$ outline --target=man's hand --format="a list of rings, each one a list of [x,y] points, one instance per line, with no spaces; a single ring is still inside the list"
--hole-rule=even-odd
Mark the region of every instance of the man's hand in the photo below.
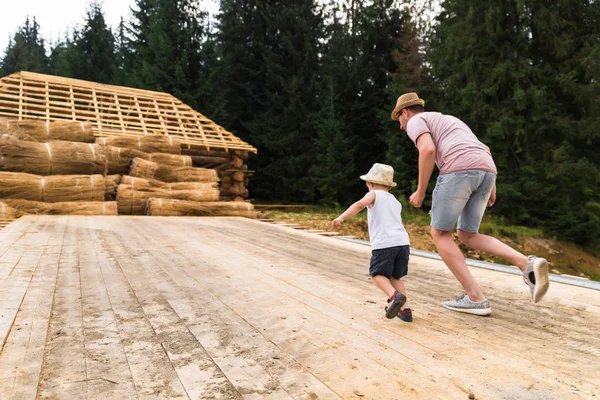
[[[409,200],[412,205],[418,208],[420,208],[421,207],[425,197],[425,192],[416,191],[410,196]]]
[[[487,204],[488,207],[492,207],[495,204],[496,200],[496,186],[495,184],[491,192],[490,197]]]
[[[343,223],[343,219],[339,217],[332,221],[332,226],[335,227],[339,227]]]

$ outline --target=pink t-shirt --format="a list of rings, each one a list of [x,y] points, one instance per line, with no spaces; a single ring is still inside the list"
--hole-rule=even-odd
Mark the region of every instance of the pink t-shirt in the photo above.
[[[417,138],[424,133],[430,133],[436,148],[436,162],[441,174],[446,174],[459,171],[470,170],[482,170],[497,173],[496,167],[492,157],[487,147],[481,143],[466,124],[457,118],[436,112],[424,112],[412,116],[407,124],[407,134],[416,145]]]

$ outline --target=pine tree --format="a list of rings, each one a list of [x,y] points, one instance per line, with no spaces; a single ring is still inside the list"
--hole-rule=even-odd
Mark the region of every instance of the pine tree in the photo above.
[[[339,99],[331,77],[325,79],[325,84],[330,93],[322,93],[321,97],[325,98],[326,104],[317,119],[317,137],[314,141],[316,152],[315,163],[310,169],[311,178],[316,190],[316,200],[322,203],[335,205],[348,203],[353,200],[349,197],[348,189],[357,178],[354,166],[356,147],[352,142],[346,131],[343,120],[336,108],[339,103]]]
[[[497,211],[514,222],[541,225],[561,237],[567,232],[581,243],[600,232],[590,221],[594,220],[596,177],[599,169],[597,152],[589,151],[590,145],[598,144],[598,134],[588,128],[598,121],[598,110],[593,95],[598,93],[597,78],[592,71],[598,63],[599,44],[597,34],[600,21],[597,2],[586,0],[567,1],[505,0],[492,3],[471,2],[466,0],[446,0],[443,4],[444,11],[440,16],[436,39],[428,59],[437,78],[450,111],[467,122],[482,141],[490,146],[499,170]],[[591,176],[592,190],[564,192],[565,184],[577,181],[577,187],[589,188],[587,176]],[[586,172],[587,177],[577,180],[572,173],[571,165],[578,165],[577,170]],[[562,218],[553,215],[559,209]]]
[[[75,77],[75,72],[79,67],[81,63],[81,57],[79,52],[77,51],[75,41],[79,37],[79,33],[75,27],[71,33],[65,32],[63,40],[55,44],[52,48],[50,56],[50,73],[54,75],[66,77]]]
[[[195,97],[198,110],[229,130],[232,130],[230,112],[227,107],[228,101],[224,94],[222,66],[223,54],[221,54],[215,33],[208,33],[200,51],[201,69],[199,83],[193,93]]]
[[[218,36],[220,52],[223,56],[221,80],[231,120],[231,127],[240,137],[248,139],[258,148],[260,157],[251,164],[256,171],[253,181],[254,195],[261,198],[281,199],[295,201],[310,201],[315,192],[307,173],[314,160],[314,151],[313,147],[316,86],[315,73],[318,69],[319,39],[322,35],[321,18],[316,12],[316,4],[311,0],[304,0],[292,3],[281,1],[230,1],[222,1]]]
[[[32,21],[27,17],[23,26],[19,27],[13,38],[9,42],[0,66],[0,76],[11,74],[20,71],[25,71],[47,73],[49,69],[49,62],[45,48],[45,41],[40,35],[40,27],[34,16]]]
[[[431,0],[414,0],[409,2],[407,11],[411,19],[406,18],[402,30],[395,39],[395,47],[391,48],[395,66],[388,71],[390,78],[389,83],[386,88],[386,99],[385,106],[379,110],[380,122],[384,130],[385,143],[388,147],[386,157],[386,162],[394,167],[397,186],[396,190],[407,198],[416,190],[418,177],[418,152],[413,143],[401,129],[398,122],[390,120],[390,114],[399,95],[409,92],[417,92],[419,96],[426,99],[426,109],[439,111],[445,105],[439,100],[437,84],[431,77],[428,65],[424,62],[424,58],[428,51],[432,33],[432,25],[430,19],[430,14],[435,2]],[[430,182],[430,193],[435,184],[435,173]],[[425,208],[430,205],[431,197],[427,196],[424,203]]]
[[[376,1],[370,2],[356,1],[350,2],[349,6],[338,8],[338,2],[334,1],[328,6],[333,13],[328,26],[328,37],[323,58],[324,68],[330,71],[340,100],[339,109],[346,128],[346,134],[360,150],[356,155],[354,176],[364,174],[374,163],[389,160],[388,156],[389,108],[394,102],[388,88],[399,67],[396,59],[399,52],[406,52],[398,43],[405,34],[408,15],[394,6],[392,1]],[[345,191],[354,198],[364,192],[364,186],[360,180],[354,179]],[[386,119],[382,117],[382,108],[388,115]],[[398,135],[397,129],[393,134]]]
[[[72,77],[92,81],[103,83],[113,83],[113,74],[116,67],[115,40],[110,29],[106,24],[101,6],[97,1],[91,3],[87,12],[85,23],[75,41],[75,48],[78,54],[79,64],[76,69],[72,69]]]
[[[220,61],[216,72],[219,84],[216,90],[225,102],[222,116],[219,120],[221,124],[234,132],[244,140],[250,140],[250,131],[246,125],[246,121],[253,121],[262,109],[261,99],[265,97],[265,88],[266,65],[263,54],[268,36],[266,20],[261,16],[264,12],[264,2],[255,0],[222,0],[218,17],[215,51],[218,55]],[[260,151],[260,158],[264,158],[262,151]]]
[[[130,39],[127,35],[127,28],[124,20],[122,17],[118,26],[115,38],[115,62],[112,74],[113,82],[114,84],[122,86],[130,86],[130,83],[132,71],[132,56]]]
[[[189,0],[136,0],[136,9],[132,9],[133,17],[130,30],[131,39],[130,44],[133,57],[132,62],[132,84],[138,87],[170,93],[196,109],[194,90],[199,84],[201,70],[200,49],[204,37],[203,28],[203,20],[206,14],[199,10],[195,1]]]

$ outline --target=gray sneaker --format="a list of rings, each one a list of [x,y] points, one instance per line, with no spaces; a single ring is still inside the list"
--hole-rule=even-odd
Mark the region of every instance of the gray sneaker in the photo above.
[[[537,303],[543,298],[547,291],[549,286],[548,271],[548,264],[546,259],[533,256],[528,256],[528,262],[526,271],[523,274],[523,279],[530,289],[532,302]]]
[[[459,296],[454,300],[447,301],[443,303],[443,306],[448,309],[455,311],[478,315],[483,316],[487,316],[491,314],[491,308],[489,300],[484,300],[480,302],[475,302],[471,301],[468,295],[464,294]]]

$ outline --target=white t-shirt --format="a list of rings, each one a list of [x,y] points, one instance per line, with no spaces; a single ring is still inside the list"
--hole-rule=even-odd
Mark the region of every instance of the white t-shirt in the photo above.
[[[382,190],[374,190],[375,195],[375,199],[374,203],[371,207],[367,207],[368,226],[371,248],[374,250],[406,245],[410,245],[409,236],[402,223],[401,217],[402,205],[393,195],[386,191]]]

